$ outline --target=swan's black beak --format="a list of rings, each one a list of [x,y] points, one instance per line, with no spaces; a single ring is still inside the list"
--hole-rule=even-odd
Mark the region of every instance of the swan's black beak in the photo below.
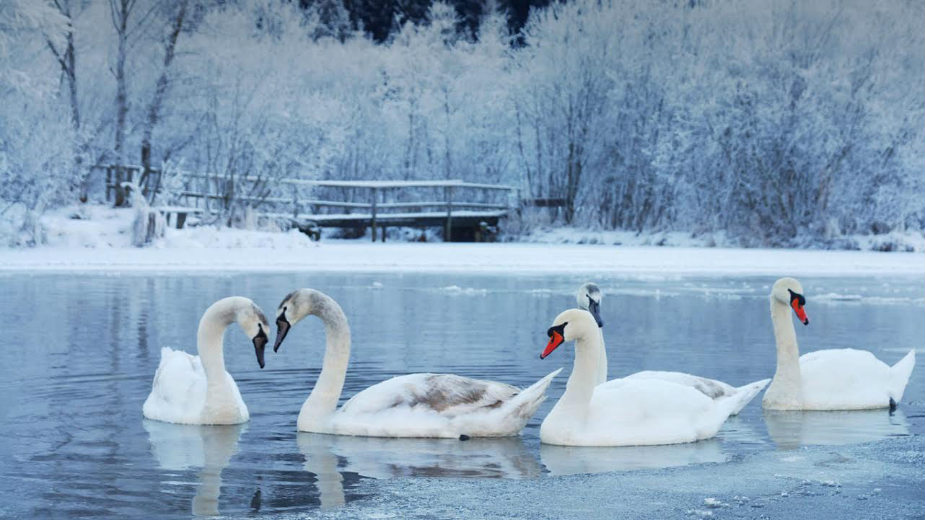
[[[604,323],[599,313],[600,309],[600,302],[594,301],[589,298],[589,312],[591,313],[599,327],[603,327]]]
[[[265,347],[268,342],[268,338],[266,334],[261,326],[257,335],[252,339],[255,349],[257,360],[259,365],[262,370],[265,367],[264,354]]]
[[[278,317],[276,321],[277,329],[277,335],[276,340],[274,346],[274,352],[277,352],[281,344],[288,333],[291,326],[289,322],[286,318],[284,313]]]

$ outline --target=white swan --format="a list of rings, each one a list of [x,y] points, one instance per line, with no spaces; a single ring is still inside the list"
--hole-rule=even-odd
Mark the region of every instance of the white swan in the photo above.
[[[739,404],[731,413],[736,416],[771,380],[765,379],[737,387],[732,386],[724,382],[680,372],[668,371],[650,371],[646,370],[632,374],[623,378],[623,380],[634,379],[658,379],[692,387],[714,400],[728,397],[737,396]],[[599,315],[602,298],[602,293],[597,285],[589,282],[582,285],[579,289],[576,296],[580,308],[587,310],[593,315],[599,327],[603,327],[603,322]],[[606,382],[607,372],[607,361],[606,352],[602,338],[601,358],[598,363],[598,372],[597,385]]]
[[[579,309],[569,309],[558,315],[548,333],[550,340],[540,358],[544,358],[565,341],[575,341],[576,352],[573,370],[563,395],[541,425],[540,438],[543,443],[580,446],[617,446],[671,444],[689,442],[713,437],[731,413],[739,404],[740,396],[729,396],[713,400],[694,388],[666,380],[643,378],[615,380],[595,387],[596,364],[600,358],[601,336],[595,320],[589,312]]]
[[[806,326],[809,322],[804,309],[805,301],[801,284],[793,278],[781,278],[773,285],[770,296],[770,308],[777,350],[777,368],[773,379],[763,399],[763,408],[781,410],[858,410],[894,407],[901,399],[915,363],[914,349],[891,368],[868,351],[849,349],[820,350],[800,356],[793,323],[790,314],[791,308]]]
[[[160,364],[155,374],[151,392],[143,406],[144,417],[165,422],[188,424],[236,424],[248,421],[249,412],[241,397],[235,381],[225,369],[223,351],[223,336],[226,329],[232,322],[237,322],[244,332],[252,339],[260,367],[264,368],[264,352],[269,326],[263,313],[251,300],[243,297],[228,297],[213,303],[204,313],[199,324],[197,336],[198,356],[192,356],[185,352],[162,347]]]
[[[551,380],[561,369],[551,373],[523,391],[510,385],[447,374],[418,373],[395,377],[370,387],[356,394],[338,410],[337,405],[344,383],[350,352],[350,332],[346,317],[338,304],[331,297],[312,289],[301,289],[287,295],[278,308],[276,321],[278,330],[274,351],[278,349],[290,328],[308,315],[317,315],[325,325],[326,347],[322,370],[312,391],[303,404],[297,421],[298,431],[360,436],[457,438],[510,436],[518,434],[545,398],[545,391]]]

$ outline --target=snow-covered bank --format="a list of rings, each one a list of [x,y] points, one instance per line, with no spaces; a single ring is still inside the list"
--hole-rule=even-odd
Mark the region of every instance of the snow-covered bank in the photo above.
[[[302,247],[274,248],[271,243],[264,247],[204,247],[200,241],[189,247],[133,248],[96,248],[50,247],[16,250],[0,250],[0,271],[293,271],[438,272],[640,274],[763,275],[925,275],[925,256],[921,253],[887,253],[844,251],[638,247],[499,243],[494,244],[428,243],[373,243],[353,241],[327,241]]]
[[[631,274],[778,275],[925,275],[925,253],[767,249],[709,248],[678,233],[667,238],[678,247],[657,247],[667,242],[640,242],[638,237],[611,234],[582,244],[561,244],[563,236],[577,237],[575,233],[549,233],[550,243],[418,243],[398,242],[374,243],[364,240],[324,240],[318,244],[297,231],[283,232],[253,231],[203,226],[179,230],[171,228],[149,248],[131,248],[132,209],[115,209],[90,205],[51,212],[42,218],[45,246],[28,249],[0,249],[0,271],[309,271],[546,273]]]
[[[640,232],[609,230],[593,230],[571,227],[540,227],[523,236],[517,237],[516,241],[535,243],[641,246],[696,247],[714,247],[737,248],[742,246],[743,240],[739,237],[732,237],[723,232],[698,234],[681,231]],[[843,235],[826,239],[808,235],[794,239],[793,247],[838,250],[925,252],[925,235],[917,231],[895,231],[888,233]]]

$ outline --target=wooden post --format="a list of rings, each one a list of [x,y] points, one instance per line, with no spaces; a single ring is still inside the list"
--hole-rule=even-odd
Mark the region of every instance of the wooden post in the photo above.
[[[372,190],[371,215],[371,238],[374,243],[376,240],[376,230],[377,232],[376,224],[377,202],[377,188],[373,187]]]
[[[106,203],[110,202],[111,198],[111,192],[113,189],[113,172],[111,166],[105,166],[106,176]]]
[[[445,225],[444,240],[446,242],[450,242],[452,237],[452,208],[453,188],[449,186],[445,188],[445,195],[447,206],[446,221]]]

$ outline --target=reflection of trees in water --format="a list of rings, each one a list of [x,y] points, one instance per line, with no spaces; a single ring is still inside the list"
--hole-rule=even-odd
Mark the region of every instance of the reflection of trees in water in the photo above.
[[[769,436],[778,447],[784,449],[791,449],[806,445],[835,445],[868,442],[883,439],[890,436],[902,436],[909,435],[908,422],[901,409],[891,413],[886,409],[861,411],[792,411],[764,410],[764,417]]]

